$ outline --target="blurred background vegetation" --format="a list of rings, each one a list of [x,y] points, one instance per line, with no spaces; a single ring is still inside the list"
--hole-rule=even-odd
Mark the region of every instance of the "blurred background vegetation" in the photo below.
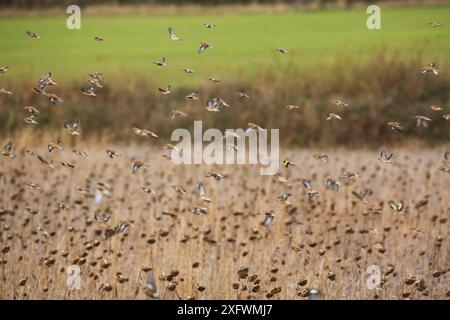
[[[245,128],[249,121],[268,128],[279,128],[282,144],[297,146],[322,146],[377,147],[381,145],[415,142],[428,145],[448,143],[450,123],[441,116],[450,113],[450,79],[448,69],[450,5],[445,1],[430,2],[388,1],[382,5],[382,30],[366,29],[365,1],[195,1],[77,1],[82,10],[82,30],[67,30],[65,9],[72,1],[37,0],[33,1],[2,1],[4,19],[0,19],[0,66],[10,66],[10,71],[0,75],[0,87],[12,91],[13,95],[0,94],[0,135],[7,139],[26,132],[37,138],[45,134],[61,136],[64,121],[80,121],[82,137],[96,137],[110,141],[128,141],[133,126],[151,129],[168,140],[172,130],[179,127],[191,128],[194,120],[204,120],[204,128]],[[48,90],[64,98],[64,103],[53,107],[44,97],[31,93],[40,76],[51,70],[58,85]],[[104,87],[94,99],[80,94],[80,87],[88,87],[85,76],[96,71],[105,73]],[[207,99],[220,96],[233,107],[218,113],[210,113],[205,110]],[[33,105],[41,111],[36,127],[23,122],[25,105]],[[420,76],[421,67],[435,61],[442,72],[439,76]],[[406,128],[403,134],[394,136],[386,125],[387,121],[398,121]],[[415,128],[414,115],[425,115],[433,120],[428,128]],[[214,11],[215,6],[201,8],[202,12],[190,11],[187,5],[212,4],[222,6],[220,12]],[[210,41],[214,48],[201,55],[196,52],[200,41]],[[167,26],[173,26],[183,41],[173,42],[168,39]],[[171,121],[168,116],[173,108],[187,113],[188,117]],[[344,118],[340,121],[324,121],[328,112],[336,112]],[[342,99],[351,105],[348,110],[331,104],[333,99]],[[200,90],[199,101],[186,101],[185,96],[195,90]],[[158,68],[152,62],[162,57],[167,57],[168,67]],[[172,93],[166,96],[160,95],[157,88],[173,85]],[[41,40],[30,39],[25,34],[26,29],[41,35]],[[428,107],[432,104],[444,107],[444,112],[434,112]],[[433,29],[427,25],[432,21],[443,23],[443,27]],[[290,52],[285,55],[275,52],[276,47],[284,47]],[[217,85],[207,81],[208,76],[222,79]],[[250,99],[238,98],[239,89],[250,95]],[[186,74],[180,70],[185,67],[193,68],[196,73]],[[215,29],[203,28],[205,22],[217,24]],[[286,110],[288,104],[302,106],[297,110]],[[98,34],[106,40],[98,44],[93,39]],[[176,12],[163,10],[170,6],[178,8]],[[249,11],[251,5],[262,10]],[[156,15],[152,8],[160,10]]]

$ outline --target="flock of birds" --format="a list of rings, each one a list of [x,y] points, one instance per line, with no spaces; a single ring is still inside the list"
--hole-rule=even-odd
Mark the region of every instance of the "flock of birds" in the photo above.
[[[37,87],[31,88],[34,92],[47,98],[51,104],[63,103],[63,99],[55,94],[48,92],[47,88],[58,85],[52,78],[52,73],[48,72],[39,79]],[[104,75],[98,72],[88,74],[86,81],[90,87],[81,89],[81,94],[91,97],[96,97],[96,90],[103,87]],[[206,111],[218,112],[224,107],[230,109],[230,105],[221,98],[214,97],[207,101]],[[30,115],[24,118],[25,123],[36,125],[39,110],[32,106],[26,106],[23,110]],[[64,122],[64,128],[69,135],[80,135],[80,122]],[[436,63],[432,62],[420,70],[421,75],[439,75],[441,71],[437,68]],[[147,129],[142,129],[134,127],[133,131],[136,135],[148,138],[160,138],[157,134]],[[415,115],[416,127],[423,127],[427,128],[432,119],[423,115]],[[26,150],[28,154],[35,156],[39,161],[54,169],[54,163],[35,151]],[[381,150],[378,160],[387,164],[392,164],[394,154]],[[10,140],[3,148],[1,155],[14,158],[13,144]],[[132,173],[134,174],[141,168],[149,169],[148,165],[139,160],[132,159]],[[450,152],[445,152],[444,160],[440,170],[450,174]],[[403,126],[397,121],[391,121],[386,124],[396,134],[403,132]],[[303,185],[310,199],[319,193],[314,190],[308,180],[304,180]],[[48,143],[48,151],[63,150],[59,139]],[[209,42],[201,42],[197,52],[201,54],[213,47]],[[186,117],[187,114],[179,110],[172,110],[169,117],[173,120],[178,117]],[[173,28],[168,27],[169,39],[173,41],[178,41],[182,40],[175,32]],[[350,104],[341,100],[335,99],[331,101],[336,107],[350,108]],[[337,191],[340,185],[339,181],[327,181],[326,186]],[[326,117],[326,121],[343,119],[338,113],[329,113]],[[328,162],[328,156],[324,154],[314,154],[313,158],[319,161]],[[172,88],[170,84],[166,87],[157,89],[161,94],[166,95],[171,93]],[[189,100],[199,100],[198,90],[188,94],[185,98]],[[269,225],[274,217],[272,212],[267,212],[263,225]],[[122,155],[110,149],[106,149],[107,156],[112,159]],[[163,67],[168,65],[164,57],[153,62],[156,66]],[[260,125],[253,123],[248,123],[248,130],[264,130]],[[341,178],[346,179],[359,175],[347,170]],[[431,104],[430,109],[434,112],[440,112],[445,109],[440,106]],[[35,39],[41,39],[37,33],[30,31],[25,31],[26,35]],[[207,209],[194,207],[192,212],[199,214],[207,213]],[[245,99],[250,99],[249,95],[242,91],[237,91],[238,96]],[[87,157],[87,153],[82,150],[72,150],[76,154],[83,157]],[[395,211],[400,212],[402,207],[392,202],[391,208]],[[287,159],[282,164],[287,168],[296,165]],[[299,105],[287,105],[285,109],[292,110],[300,109]],[[9,71],[9,66],[0,66],[0,73],[5,73]],[[178,150],[171,144],[167,144],[162,148],[168,150]],[[443,26],[439,23],[430,21],[429,26],[435,28]],[[75,168],[73,164],[61,161],[60,165],[71,168]],[[288,54],[288,50],[281,48],[276,48],[276,52],[283,54]],[[289,194],[284,194],[277,199],[288,202]],[[0,87],[0,93],[12,95],[11,91]],[[210,29],[216,28],[216,24],[205,23],[204,27]],[[93,39],[98,42],[106,41],[103,37],[97,36]],[[205,194],[204,186],[200,185],[200,193],[204,198]],[[213,173],[208,175],[220,180],[221,175]],[[442,114],[443,119],[450,121],[450,114]],[[190,73],[195,72],[190,68],[183,68],[183,72]],[[227,145],[227,148],[237,149],[236,145]],[[208,78],[216,84],[220,79]],[[163,154],[164,158],[171,159],[169,155]]]
[[[39,79],[36,87],[32,88],[33,92],[47,98],[49,103],[54,105],[65,102],[61,97],[47,90],[52,87],[59,85],[53,79],[52,73],[48,72]],[[103,88],[104,77],[101,72],[89,73],[85,81],[90,85],[81,89],[81,94],[90,97],[96,97],[98,89]],[[325,188],[336,192],[340,189],[342,181],[361,176],[358,172],[345,171],[338,179],[326,179]],[[214,97],[207,101],[206,110],[212,112],[218,112],[231,106],[222,98]],[[24,111],[28,114],[24,119],[25,124],[38,125],[39,110],[33,106],[25,106]],[[44,155],[27,148],[26,153],[34,157],[42,163],[51,168],[55,169],[55,163]],[[67,134],[74,136],[80,135],[80,125],[79,121],[72,122],[66,121],[63,126]],[[310,180],[302,179],[302,184],[306,194],[310,200],[319,195]],[[160,138],[157,134],[150,130],[135,127],[131,130],[138,136],[148,138]],[[1,156],[13,159],[17,156],[14,151],[13,141],[9,141],[2,149]],[[438,76],[440,72],[435,63],[431,63],[420,70],[421,75],[433,75]],[[131,171],[134,175],[141,169],[149,169],[149,164],[133,158]],[[263,211],[264,219],[261,223],[264,227],[269,227],[277,216],[273,211]],[[416,127],[428,127],[432,119],[423,115],[415,115]],[[208,195],[204,186],[201,182],[198,187],[200,200],[204,203],[210,203],[214,201]],[[392,164],[394,155],[383,150],[379,154],[378,160],[385,164]],[[405,206],[403,201],[391,201],[387,202],[394,213],[401,213]],[[129,226],[135,227],[133,223],[122,219],[112,233],[121,233]],[[445,152],[443,162],[440,170],[446,173],[450,173],[450,152]],[[392,132],[399,135],[403,130],[403,126],[396,121],[386,123]],[[48,153],[64,149],[59,139],[48,143]],[[208,208],[203,206],[195,206],[189,209],[193,214],[200,215],[208,214]],[[277,197],[277,201],[287,205],[292,204],[289,200],[291,193],[287,192]],[[108,222],[111,216],[102,216],[96,213],[94,218],[97,223],[105,226]],[[368,188],[360,192],[353,192],[354,196],[368,204],[366,197],[369,193]],[[209,42],[201,42],[197,53],[202,54],[213,47]],[[331,101],[336,107],[345,108],[350,108],[350,104],[342,100],[335,99]],[[329,158],[327,154],[315,153],[312,158],[321,162],[328,162]],[[173,28],[168,27],[169,39],[173,41],[178,41],[182,40],[175,32]],[[205,176],[220,181],[227,176],[219,173],[210,172]],[[343,117],[336,113],[329,113],[326,117],[326,121],[343,120]],[[179,110],[171,110],[170,119],[187,116],[187,114]],[[106,149],[106,156],[113,159],[123,155],[111,149]],[[186,96],[186,100],[199,100],[199,91],[194,91]],[[167,67],[167,61],[164,57],[153,62],[158,67]],[[157,90],[164,95],[169,95],[173,88],[169,85]],[[173,185],[173,190],[180,195],[186,194],[186,190],[181,186]],[[248,130],[264,130],[262,126],[254,123],[248,123]],[[151,276],[147,281],[148,290],[154,291],[156,287],[154,281]],[[297,165],[293,162],[285,158],[282,165],[287,169]],[[89,156],[84,150],[74,149],[73,153],[84,158]],[[75,165],[69,162],[59,161],[60,166],[74,169]],[[26,35],[34,39],[40,39],[39,34],[26,30]],[[442,107],[431,104],[430,109],[436,113],[444,111]],[[236,92],[240,98],[249,99],[249,95],[242,91]],[[0,66],[0,73],[5,75],[9,70],[9,66]],[[275,48],[276,52],[283,54],[289,54],[288,50],[281,48]],[[162,148],[168,150],[178,150],[175,146],[168,144]],[[297,105],[287,105],[285,109],[294,110],[301,108]],[[0,93],[12,95],[11,91],[0,87]],[[151,189],[145,186],[141,189],[146,193],[156,193]],[[382,210],[376,207],[370,206],[368,210],[378,213]],[[205,23],[204,27],[210,29],[216,28],[214,24]],[[429,27],[442,27],[440,23],[431,22]],[[275,175],[279,181],[287,181],[281,174]],[[57,205],[63,209],[71,206],[61,202]],[[184,73],[194,73],[192,68],[183,68]],[[106,41],[103,37],[98,36],[93,39],[99,42]],[[450,121],[450,114],[442,114],[443,119]],[[221,80],[214,78],[207,79],[215,84]],[[28,212],[35,213],[36,209],[25,207]],[[170,160],[170,155],[162,155]],[[235,145],[226,146],[236,149]],[[38,187],[37,183],[30,186]]]

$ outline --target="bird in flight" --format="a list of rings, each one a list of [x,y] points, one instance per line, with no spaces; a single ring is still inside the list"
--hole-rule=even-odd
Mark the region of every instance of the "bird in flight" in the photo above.
[[[204,27],[210,29],[214,28],[217,26],[215,24],[205,23],[204,22]]]
[[[349,107],[349,104],[341,100],[334,99],[336,100],[332,100],[332,103],[336,105],[336,106]]]
[[[119,157],[122,155],[116,152],[111,149],[106,149],[106,152],[108,156],[112,159],[114,159],[114,157]]]
[[[402,212],[404,208],[404,204],[403,200],[399,201],[400,202],[395,202],[391,200],[388,203],[390,208],[395,212],[393,213],[400,213]]]
[[[276,216],[273,211],[265,211],[261,213],[265,215],[265,217],[262,223],[260,224],[265,227],[266,227],[270,226],[273,222]]]
[[[221,181],[222,178],[224,178],[224,176],[220,174],[211,172],[208,172],[206,176],[207,177],[211,177],[215,179],[217,181]]]
[[[388,122],[387,124],[391,129],[394,133],[398,133],[402,132],[403,128],[400,124],[401,123],[397,122],[393,121],[395,122]]]
[[[73,135],[78,135],[80,134],[78,130],[79,128],[79,121],[77,121],[72,123],[66,122],[64,123],[64,127],[66,130],[68,134]]]
[[[378,158],[381,162],[388,164],[392,164],[393,153],[387,153],[387,152],[383,150],[382,149]]]
[[[0,88],[0,93],[3,93],[8,95],[12,95],[12,92],[8,90],[7,90],[4,88]]]
[[[178,37],[177,36],[175,33],[173,28],[171,27],[169,27],[168,30],[169,32],[170,40],[177,41],[182,39]]]
[[[173,120],[178,117],[186,117],[187,115],[187,114],[181,111],[177,110],[172,110],[170,114],[171,121],[172,120]]]
[[[103,37],[99,36],[95,36],[94,39],[95,41],[100,42],[106,41],[105,40]]]
[[[329,113],[326,119],[327,121],[330,120],[334,119],[341,120],[342,120],[342,117],[337,114],[333,113]]]
[[[442,27],[442,24],[435,22],[429,22],[428,25],[433,28],[440,27]]]
[[[443,108],[437,105],[430,105],[430,109],[433,111],[442,111],[443,109]]]
[[[200,199],[205,202],[208,203],[212,202],[212,199],[209,198],[207,194],[204,186],[203,183],[200,183],[199,186]]]
[[[206,51],[205,50],[209,48],[213,48],[212,45],[211,45],[207,42],[202,42],[201,41],[200,46],[198,50],[198,53],[202,53]]]
[[[423,68],[422,67],[421,74],[425,75],[429,73],[433,73],[434,75],[438,75],[440,74],[440,70],[438,69],[437,68],[435,63],[433,62]]]
[[[36,119],[39,113],[39,111],[35,108],[31,106],[26,106],[28,107],[24,107],[24,109],[25,111],[30,113],[30,116],[25,118],[24,119],[26,123],[29,123],[36,124],[38,123],[34,120]]]
[[[328,162],[329,158],[328,155],[324,154],[313,154],[313,158],[316,160],[323,162]]]
[[[95,94],[96,88],[97,87],[93,86],[88,89],[84,88],[81,88],[81,93],[86,96],[96,97],[96,92]]]
[[[168,87],[162,88],[158,88],[158,91],[162,93],[163,95],[167,95],[171,93],[172,88],[171,85],[166,86]]]
[[[155,64],[158,66],[165,66],[167,65],[166,58],[164,57],[160,59],[153,62]]]
[[[148,138],[152,137],[154,138],[158,138],[158,135],[151,131],[146,129],[140,129],[135,127],[134,126],[133,131],[136,135],[141,136]]]
[[[421,127],[422,126],[426,128],[428,127],[428,123],[432,121],[431,119],[425,116],[418,115],[416,116],[415,117],[416,121],[416,125],[417,127]]]
[[[0,154],[1,155],[13,159],[17,156],[12,152],[13,145],[12,141],[10,141],[6,144],[5,144]]]
[[[189,94],[185,97],[188,100],[199,100],[198,93],[199,95],[199,91],[197,90]]]
[[[287,54],[288,52],[286,49],[282,48],[277,48],[276,51],[283,54]]]
[[[142,166],[145,169],[149,169],[149,165],[144,164],[142,161],[136,160],[132,160],[133,164],[132,169],[132,174],[135,174]]]
[[[40,37],[37,33],[29,31],[25,31],[26,35],[27,35],[31,38],[40,39]]]
[[[0,69],[0,73],[5,73],[9,71],[9,67],[7,66],[1,66]]]

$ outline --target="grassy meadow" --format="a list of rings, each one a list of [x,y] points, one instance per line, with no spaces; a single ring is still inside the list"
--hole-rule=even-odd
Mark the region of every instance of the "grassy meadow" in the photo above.
[[[229,81],[244,77],[256,77],[262,71],[276,71],[285,67],[316,72],[342,58],[353,59],[357,58],[359,63],[364,63],[380,50],[389,56],[396,56],[407,59],[420,57],[426,61],[439,61],[441,65],[446,64],[450,45],[448,39],[450,32],[448,28],[429,28],[426,23],[433,21],[450,22],[450,6],[438,7],[382,8],[382,30],[367,30],[366,25],[367,14],[364,9],[319,11],[299,11],[270,14],[266,13],[242,14],[233,12],[211,15],[123,16],[82,16],[81,30],[67,30],[64,12],[58,17],[1,17],[0,25],[0,64],[11,66],[11,71],[7,76],[17,80],[35,79],[50,70],[64,83],[82,81],[88,72],[101,71],[111,80],[124,76],[129,79],[134,75],[140,75],[157,85],[184,85],[197,86],[209,76]],[[209,41],[215,48],[199,56],[197,52],[200,41]],[[183,41],[173,42],[168,39],[167,26],[172,26]],[[167,68],[155,68],[152,62],[164,56],[168,61]],[[24,31],[29,29],[41,35],[41,40],[35,41],[24,36]],[[185,67],[193,68],[197,73],[185,75],[179,70]],[[274,51],[279,47],[289,50],[290,54],[282,56]],[[202,26],[206,22],[217,24],[216,29],[207,29]],[[99,35],[105,38],[106,42],[96,43],[93,38]]]

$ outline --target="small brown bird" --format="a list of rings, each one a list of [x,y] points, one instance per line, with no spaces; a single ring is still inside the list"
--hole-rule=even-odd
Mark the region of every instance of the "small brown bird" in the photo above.
[[[276,51],[283,54],[287,54],[288,52],[286,49],[282,48],[277,48]]]
[[[52,74],[53,73],[49,72],[48,73],[40,77],[39,82],[38,80],[39,89],[44,90],[46,86],[50,86],[55,85],[56,87],[57,83],[52,79]]]
[[[283,165],[287,168],[291,167],[295,167],[296,165],[296,164],[286,159],[284,160],[283,161]]]
[[[94,74],[88,74],[88,78],[86,80],[91,86],[99,88],[103,88],[102,81],[103,83],[103,74],[99,72],[95,72]]]
[[[28,124],[32,124],[34,125],[39,123],[34,119],[37,117],[33,116],[29,116],[29,117],[24,118],[24,122]]]
[[[32,106],[28,106],[24,107],[24,109],[25,111],[30,113],[31,115],[28,117],[24,118],[25,123],[32,124],[38,124],[38,122],[34,119],[36,119],[39,113],[39,111],[35,108]]]
[[[355,172],[355,173],[348,170],[345,170],[343,176],[340,177],[340,179],[347,179],[360,177],[360,173],[359,172]]]
[[[391,200],[388,203],[390,208],[395,212],[393,213],[400,213],[402,212],[404,208],[404,204],[403,200],[402,200],[398,202],[397,203]]]
[[[142,166],[145,169],[149,169],[149,166],[145,164],[141,161],[137,160],[132,160],[133,164],[132,169],[132,174],[135,174]]]
[[[74,149],[73,151],[72,149],[72,152],[82,157],[87,158],[88,156],[88,155],[85,151],[79,150]]]
[[[150,194],[156,194],[156,192],[151,189],[147,187],[142,187],[142,189],[145,193]]]
[[[442,116],[445,120],[450,121],[450,114],[446,114]]]
[[[443,108],[437,105],[430,105],[430,109],[433,111],[442,111],[443,109]]]
[[[428,122],[429,122],[433,121],[429,118],[425,116],[417,115],[416,117],[415,115],[416,122],[416,126],[419,127],[423,126],[423,127],[427,128],[428,126]]]
[[[66,122],[64,123],[64,127],[67,131],[68,134],[73,135],[80,135],[79,130],[78,132],[79,126],[79,121],[77,121],[72,123]]]
[[[179,194],[186,194],[186,192],[184,188],[180,186],[173,185],[172,187],[175,192]]]
[[[289,197],[293,194],[289,193],[283,193],[283,194],[277,197],[277,201],[281,203],[283,203],[287,205],[291,205],[293,204],[289,201]]]
[[[135,228],[136,226],[132,223],[126,220],[121,220],[116,228],[116,232],[119,233],[121,233],[125,231],[128,227],[132,227]]]
[[[172,120],[173,120],[178,117],[186,117],[187,115],[187,114],[181,111],[177,110],[172,110],[170,114],[171,121]]]
[[[190,68],[183,68],[182,71],[184,71],[184,72],[189,74],[194,73],[194,70]]]
[[[248,125],[248,130],[247,128],[246,132],[250,130],[263,131],[264,129],[259,125],[255,123],[249,122]]]
[[[212,45],[211,45],[207,42],[202,42],[201,41],[200,46],[198,50],[198,53],[202,53],[206,51],[205,50],[209,48],[213,48]]]
[[[201,200],[207,203],[211,203],[212,201],[207,195],[205,188],[202,182],[201,184],[200,182],[199,187],[199,191]]]
[[[328,162],[329,158],[328,155],[324,154],[313,154],[313,158],[316,160],[323,162]]]
[[[28,106],[24,107],[24,109],[25,111],[30,113],[31,115],[36,116],[39,114],[39,110],[32,106]]]
[[[393,153],[387,153],[386,151],[382,150],[381,151],[378,160],[379,160],[384,163],[388,164],[392,164]]]
[[[334,119],[341,120],[343,119],[337,114],[333,113],[329,113],[326,119],[327,121],[330,120]]]
[[[440,27],[442,27],[442,24],[435,22],[429,22],[428,25],[433,28]]]
[[[216,181],[220,181],[223,177],[224,179],[224,176],[220,174],[209,172],[208,172],[206,176],[207,177],[213,177]]]
[[[122,155],[118,153],[117,153],[114,151],[110,149],[106,149],[106,152],[108,156],[112,159],[114,159],[114,157],[119,157]]]
[[[336,105],[336,106],[349,107],[349,106],[350,105],[345,102],[341,100],[335,100],[337,99],[333,100],[332,99],[332,103]]]
[[[241,98],[246,98],[246,99],[250,98],[250,96],[244,92],[242,91],[238,91],[238,96]]]
[[[0,73],[5,73],[9,71],[9,67],[7,66],[1,66],[0,69]]]
[[[204,215],[208,214],[208,209],[204,207],[192,207],[191,209],[190,207],[190,212],[197,215]]]
[[[199,95],[199,91],[197,90],[184,97],[188,100],[199,100],[198,93]]]
[[[60,161],[60,164],[65,167],[71,168],[75,168],[75,165],[72,164],[67,162]]]
[[[60,144],[60,140],[56,140],[54,141],[49,143],[48,146],[48,151],[51,152],[55,149],[62,151],[63,149],[63,148]]]
[[[51,104],[56,105],[58,103],[62,103],[63,101],[63,99],[56,95],[51,93],[46,93],[45,95],[47,96]]]
[[[135,127],[134,126],[133,131],[136,135],[148,138],[152,137],[154,138],[158,138],[158,135],[153,132],[149,130],[144,129],[140,129]]]
[[[41,89],[37,88],[32,88],[32,91],[39,94],[46,95],[46,92]]]
[[[265,215],[265,219],[261,223],[262,226],[266,227],[270,226],[273,222],[276,216],[273,211],[267,212],[269,211],[265,211],[261,213]]]
[[[96,97],[96,87],[94,86],[88,89],[84,88],[81,88],[81,93],[86,96]]]
[[[341,184],[338,180],[334,180],[330,178],[327,178],[325,182],[325,189],[327,190],[331,190],[335,192],[338,192],[341,185]]]
[[[44,157],[39,154],[36,154],[37,159],[42,163],[46,165],[52,169],[54,169],[53,161],[52,160],[48,160],[44,158]]]
[[[40,37],[37,33],[29,31],[25,31],[26,35],[27,35],[31,38],[40,39]]]
[[[222,80],[215,78],[211,77],[210,76],[207,80],[211,82],[216,83],[220,82]]]
[[[155,64],[158,66],[165,66],[167,65],[166,60],[166,58],[164,57],[160,59],[153,62]]]
[[[394,133],[399,133],[403,131],[403,127],[401,126],[399,122],[388,122],[387,124],[391,129]]]
[[[158,91],[162,93],[163,95],[167,95],[171,93],[171,89],[172,89],[171,85],[166,86],[168,87],[162,88],[158,88]]]
[[[4,88],[0,88],[0,93],[3,93],[8,95],[12,95],[13,93],[11,91],[7,90]]]
[[[171,144],[167,144],[161,148],[164,150],[173,150],[178,152],[179,150],[180,152],[179,148],[178,148],[175,146]]]
[[[94,39],[95,41],[100,42],[106,41],[105,40],[103,37],[99,36],[95,36]]]
[[[177,41],[181,40],[181,38],[177,37],[177,36],[174,31],[172,27],[169,27],[168,30],[170,38],[170,40]]]
[[[4,145],[0,154],[2,156],[11,157],[9,158],[13,159],[17,156],[12,152],[13,145],[12,141],[9,141],[8,143]]]
[[[434,75],[438,75],[440,74],[440,70],[436,68],[436,64],[434,62],[430,64],[421,69],[421,74],[426,75],[424,74],[433,73]]]

